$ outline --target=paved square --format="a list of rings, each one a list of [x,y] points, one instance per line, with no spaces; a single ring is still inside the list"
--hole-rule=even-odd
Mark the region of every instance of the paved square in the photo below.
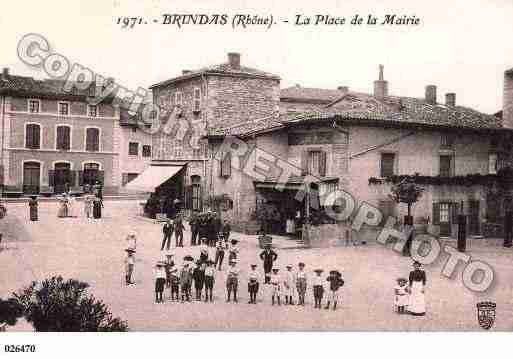
[[[106,201],[102,219],[97,221],[84,218],[57,218],[57,203],[40,202],[39,222],[28,221],[28,204],[7,204],[8,214],[0,223],[4,238],[0,255],[0,296],[5,297],[33,280],[55,275],[75,278],[89,283],[91,292],[109,305],[113,314],[127,321],[130,329],[137,331],[200,330],[393,330],[419,331],[444,330],[482,331],[477,322],[476,303],[483,300],[490,300],[497,303],[496,322],[491,330],[513,331],[513,250],[493,245],[473,245],[470,252],[474,259],[480,259],[493,266],[496,277],[494,287],[486,293],[476,294],[466,289],[461,282],[461,264],[453,279],[442,277],[441,270],[447,255],[434,265],[425,268],[428,277],[426,295],[428,311],[426,317],[399,316],[393,312],[393,289],[396,277],[407,276],[411,268],[411,260],[400,256],[391,250],[378,245],[321,249],[278,249],[278,266],[283,269],[290,263],[295,267],[299,261],[305,261],[310,277],[316,267],[341,269],[346,284],[341,290],[341,301],[337,311],[313,309],[313,299],[310,286],[307,295],[307,307],[272,306],[265,286],[259,293],[257,305],[249,305],[246,281],[249,264],[256,261],[262,269],[256,237],[233,233],[241,241],[240,261],[239,304],[225,303],[225,271],[217,272],[214,290],[214,303],[195,302],[182,304],[172,303],[154,304],[153,264],[161,258],[161,226],[138,218],[139,207],[136,201]],[[125,236],[130,229],[138,232],[135,276],[136,286],[124,286],[124,261]],[[179,265],[184,255],[189,254],[198,257],[198,247],[189,248],[190,233],[187,228],[184,238],[185,248],[174,249]],[[210,257],[215,254],[211,248]],[[169,290],[164,293],[169,298]]]

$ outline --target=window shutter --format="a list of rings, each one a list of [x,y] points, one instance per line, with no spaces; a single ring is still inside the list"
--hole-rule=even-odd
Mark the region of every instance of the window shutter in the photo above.
[[[76,185],[76,181],[77,177],[76,175],[76,171],[69,171],[69,183],[70,187],[75,187]]]
[[[457,224],[458,222],[458,216],[459,212],[460,204],[456,202],[453,202],[451,205],[451,220],[453,224]]]
[[[78,186],[83,186],[84,184],[83,171],[77,171],[78,173]]]
[[[33,137],[33,141],[34,147],[32,148],[40,148],[40,126],[36,125],[34,125]]]
[[[301,154],[301,175],[303,175],[303,176],[308,174],[308,156],[309,154],[307,150],[303,150]]]
[[[103,187],[104,185],[104,171],[102,170],[100,170],[97,172],[98,176],[97,174],[97,179]]]
[[[199,187],[199,211],[202,212],[203,210],[203,187],[201,184]]]
[[[433,225],[439,225],[440,223],[440,204],[438,203],[433,203],[433,217],[432,222],[433,220]]]
[[[185,199],[185,208],[191,210],[193,209],[193,194],[192,196],[193,190],[193,186],[191,185],[187,186],[186,185],[185,192],[186,192]]]
[[[26,128],[26,147],[29,148],[33,148],[34,146],[34,126],[32,125],[27,125]]]
[[[49,186],[55,186],[55,171],[53,170],[49,170],[48,172],[48,176]]]
[[[322,151],[320,152],[319,165],[319,174],[321,177],[325,177],[326,176],[327,164],[327,156],[326,152]]]

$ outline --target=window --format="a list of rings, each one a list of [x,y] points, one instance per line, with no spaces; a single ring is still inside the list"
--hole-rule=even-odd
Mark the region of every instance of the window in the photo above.
[[[86,128],[86,151],[94,152],[98,152],[99,151],[99,147],[100,139],[99,141],[100,134],[100,130],[97,128]]]
[[[88,105],[88,116],[91,117],[97,117],[97,106],[95,105]]]
[[[453,147],[454,141],[454,136],[451,134],[442,134],[441,137],[441,147],[446,149],[450,149]]]
[[[86,185],[91,186],[95,185],[97,181],[103,182],[102,175],[103,177],[103,173],[100,169],[100,165],[96,163],[91,162],[83,164],[83,169],[82,174],[79,174],[79,185]]]
[[[195,88],[194,91],[193,110],[193,112],[200,112],[201,106],[201,93],[200,88]]]
[[[448,155],[443,155],[441,156],[440,157],[440,162],[439,175],[442,177],[451,177],[452,175],[452,156]]]
[[[228,152],[224,154],[225,155],[221,158],[220,165],[220,176],[223,177],[227,178],[231,176],[231,152]]]
[[[130,156],[138,156],[138,153],[139,143],[135,142],[129,142],[129,146],[128,153]]]
[[[382,178],[384,178],[392,176],[395,174],[395,154],[393,153],[382,153],[381,156],[381,163],[380,174]]]
[[[322,177],[326,176],[326,153],[323,151],[314,151],[308,151],[308,172],[313,175]]]
[[[145,157],[151,157],[151,146],[149,145],[143,145],[142,148],[142,156]]]
[[[57,126],[56,133],[56,149],[59,150],[70,150],[71,133],[71,129],[69,126],[65,126],[61,125],[62,126]]]
[[[40,149],[40,137],[41,139],[40,132],[40,125],[38,124],[26,124],[25,131],[25,147],[29,149]]]
[[[179,158],[182,157],[183,153],[183,145],[181,140],[176,140],[174,143],[173,150],[173,154],[175,158]]]
[[[182,106],[182,92],[178,91],[175,94],[175,106],[178,105]]]
[[[28,107],[30,113],[39,113],[40,109],[40,101],[38,100],[29,100]]]
[[[202,209],[201,194],[201,179],[198,175],[195,175],[191,176],[192,187],[191,191],[192,191],[191,197],[192,207],[191,209],[195,211],[201,211]]]
[[[488,170],[489,174],[495,174],[497,173],[498,165],[497,157],[497,153],[490,153],[489,156],[489,161]]]
[[[65,102],[59,102],[58,107],[58,111],[59,115],[61,115],[65,116],[69,115],[69,103]]]

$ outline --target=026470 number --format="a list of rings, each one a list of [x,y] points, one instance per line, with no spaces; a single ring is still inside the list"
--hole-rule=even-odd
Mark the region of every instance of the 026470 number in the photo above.
[[[36,347],[35,345],[31,345],[27,344],[25,345],[4,345],[4,352],[9,352],[13,353],[20,352],[34,352],[36,351]]]

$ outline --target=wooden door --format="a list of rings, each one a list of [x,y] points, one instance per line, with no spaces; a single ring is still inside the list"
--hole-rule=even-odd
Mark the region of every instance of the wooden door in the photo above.
[[[65,162],[55,163],[54,170],[54,193],[59,194],[66,192],[70,188],[71,184],[70,164]]]
[[[440,203],[439,205],[440,210],[439,214],[440,218],[439,222],[440,226],[440,235],[443,236],[450,236],[451,234],[451,218],[450,213],[451,203]]]
[[[469,201],[469,214],[468,218],[469,222],[469,234],[472,235],[479,235],[480,233],[479,218],[479,213],[480,205],[479,201],[474,200],[470,200],[472,201]]]
[[[36,162],[25,162],[23,166],[23,192],[26,194],[39,194],[40,188],[40,163]]]

